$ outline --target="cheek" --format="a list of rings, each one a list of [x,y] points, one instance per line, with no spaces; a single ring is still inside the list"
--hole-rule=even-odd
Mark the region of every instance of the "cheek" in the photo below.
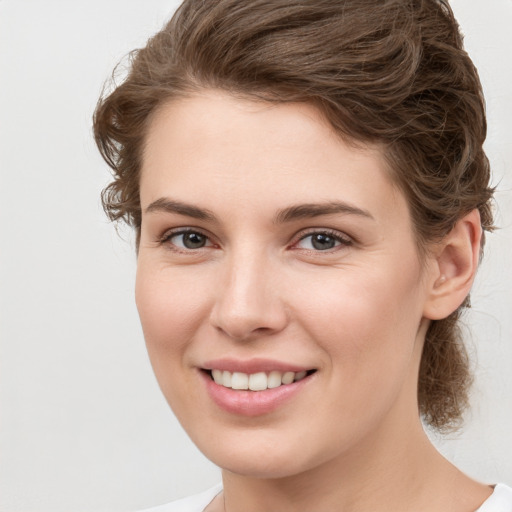
[[[204,283],[199,280],[191,278],[187,272],[171,272],[167,269],[157,269],[140,260],[138,264],[135,294],[137,307],[150,357],[154,366],[157,358],[170,356],[174,357],[184,351],[199,326],[208,315],[207,296]]]
[[[394,367],[405,371],[415,345],[417,332],[421,321],[422,303],[421,292],[418,282],[419,269],[412,263],[406,271],[401,273],[394,268],[347,273],[338,279],[315,284],[315,288],[322,291],[318,294],[303,295],[303,310],[307,313],[301,315],[305,328],[335,363],[332,367],[334,372],[342,372],[346,378],[358,379],[366,375],[368,380],[373,380],[386,368]]]
[[[410,410],[415,411],[417,373],[420,351],[416,350],[419,338],[417,334],[421,320],[420,291],[413,275],[406,276],[396,274],[367,272],[356,279],[344,279],[335,284],[324,283],[321,301],[309,298],[307,313],[301,318],[309,320],[302,327],[325,353],[326,386],[323,400],[318,402],[317,415],[328,425],[336,425],[330,434],[339,444],[340,450],[354,438],[377,427],[397,403],[407,403]],[[337,434],[338,429],[343,435]]]
[[[194,395],[197,391],[192,382],[195,372],[186,371],[192,366],[188,358],[188,349],[205,319],[208,318],[207,297],[202,286],[184,272],[171,272],[165,268],[160,268],[156,265],[145,265],[143,261],[138,262],[135,296],[148,353],[155,376],[165,398],[178,417],[184,416],[182,411],[187,409],[187,403],[194,400]],[[188,390],[185,395],[182,390]]]

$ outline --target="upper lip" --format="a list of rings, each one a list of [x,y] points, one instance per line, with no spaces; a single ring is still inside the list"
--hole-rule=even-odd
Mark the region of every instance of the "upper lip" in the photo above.
[[[211,370],[215,369],[224,371],[245,373],[250,374],[261,372],[265,372],[267,373],[272,371],[287,372],[299,372],[313,370],[314,368],[281,361],[262,358],[257,358],[246,360],[242,360],[230,358],[223,358],[204,362],[201,366],[202,369],[207,370]]]

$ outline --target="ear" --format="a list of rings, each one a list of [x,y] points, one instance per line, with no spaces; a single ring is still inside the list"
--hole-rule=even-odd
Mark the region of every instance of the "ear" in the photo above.
[[[433,320],[446,318],[460,306],[469,293],[475,276],[479,261],[481,245],[482,231],[479,211],[475,209],[457,222],[453,229],[448,233],[442,241],[433,248],[433,254],[428,275],[428,294],[424,309],[424,317]]]

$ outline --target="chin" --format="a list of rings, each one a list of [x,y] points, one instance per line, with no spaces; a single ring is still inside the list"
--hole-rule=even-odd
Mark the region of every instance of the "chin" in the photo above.
[[[284,457],[276,456],[268,457],[264,457],[256,455],[246,456],[242,454],[218,454],[218,456],[209,457],[211,461],[222,469],[231,473],[247,477],[261,479],[279,479],[297,475],[307,470],[288,456]]]
[[[290,436],[278,436],[274,433],[266,432],[251,433],[246,431],[239,435],[231,435],[222,440],[218,439],[213,443],[211,438],[192,439],[207,458],[222,469],[235,474],[253,478],[268,479],[278,479],[293,476],[307,471],[323,463],[329,458],[330,454],[324,453],[308,453],[303,442]]]

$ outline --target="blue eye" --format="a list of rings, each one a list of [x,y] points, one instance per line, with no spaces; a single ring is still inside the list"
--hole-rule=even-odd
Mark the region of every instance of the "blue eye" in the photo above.
[[[350,245],[351,243],[350,239],[345,238],[340,235],[328,232],[314,232],[316,233],[311,233],[301,238],[297,244],[297,247],[302,249],[318,251],[325,251],[336,248],[341,245]]]

